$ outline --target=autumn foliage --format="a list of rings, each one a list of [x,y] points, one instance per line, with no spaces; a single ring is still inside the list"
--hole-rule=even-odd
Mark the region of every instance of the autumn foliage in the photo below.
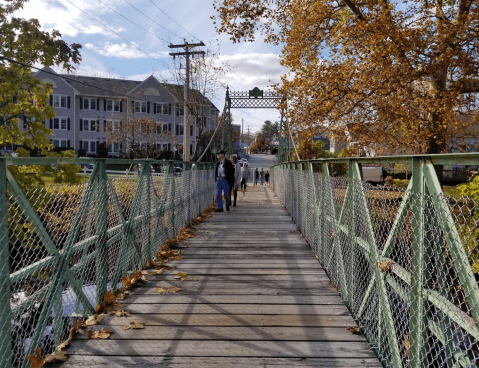
[[[347,133],[351,140],[364,147],[375,147],[376,152],[395,153],[407,152],[424,153],[440,153],[454,149],[452,142],[461,131],[468,130],[470,138],[477,138],[479,129],[471,129],[466,125],[473,124],[477,113],[476,100],[479,89],[478,29],[479,25],[479,5],[477,0],[407,0],[399,2],[387,0],[350,0],[338,1],[316,0],[259,0],[255,1],[217,0],[214,5],[218,12],[217,31],[230,34],[233,41],[253,41],[260,30],[268,42],[283,44],[281,63],[289,69],[290,75],[283,76],[282,84],[276,88],[287,97],[292,132],[308,138],[323,131]]]

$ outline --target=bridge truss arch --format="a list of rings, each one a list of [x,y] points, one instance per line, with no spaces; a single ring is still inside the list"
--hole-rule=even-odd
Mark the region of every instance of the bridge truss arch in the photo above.
[[[283,101],[281,95],[269,90],[264,91],[256,87],[251,90],[244,91],[230,91],[228,86],[226,90],[225,103],[223,114],[222,139],[221,148],[229,154],[233,153],[231,129],[232,129],[231,108],[272,108],[279,109]],[[287,130],[288,122],[286,113],[288,109],[281,109],[280,129],[278,153],[278,162],[283,162],[288,161],[290,149],[290,142],[285,132]]]

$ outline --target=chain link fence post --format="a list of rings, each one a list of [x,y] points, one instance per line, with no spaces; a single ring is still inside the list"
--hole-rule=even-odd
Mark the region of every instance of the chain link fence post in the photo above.
[[[12,363],[12,342],[11,319],[10,296],[10,273],[9,250],[9,236],[8,213],[7,178],[7,167],[5,158],[0,158],[0,367],[10,367]]]

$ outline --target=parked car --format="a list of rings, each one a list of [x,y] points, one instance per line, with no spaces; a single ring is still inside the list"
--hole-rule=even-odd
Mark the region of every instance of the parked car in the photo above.
[[[368,183],[375,184],[383,184],[385,178],[387,174],[387,172],[385,168],[381,166],[364,166],[366,167],[362,167],[363,181]]]

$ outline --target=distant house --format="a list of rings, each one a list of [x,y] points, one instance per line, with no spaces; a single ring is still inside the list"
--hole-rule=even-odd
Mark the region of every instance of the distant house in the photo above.
[[[91,156],[96,156],[99,144],[107,142],[107,126],[117,126],[134,118],[147,118],[160,124],[162,131],[167,130],[178,139],[178,146],[182,144],[184,131],[183,126],[184,106],[182,100],[183,86],[160,83],[153,75],[142,81],[57,74],[50,68],[45,68],[33,75],[52,85],[53,91],[50,97],[50,104],[55,108],[56,116],[44,124],[55,132],[51,138],[52,144],[56,147],[73,149],[76,154],[82,153]],[[219,110],[204,96],[197,91],[193,90],[189,92],[195,96],[201,95],[202,116],[191,116],[191,123],[190,127],[191,141],[190,152],[194,152],[196,137],[196,124],[203,124],[204,130],[213,130],[217,127]],[[116,142],[108,145],[108,155],[113,156],[119,156],[124,148],[121,142]],[[171,139],[163,138],[155,144],[161,149],[171,151],[178,147],[171,147]],[[13,147],[3,147],[7,152],[13,150]]]

